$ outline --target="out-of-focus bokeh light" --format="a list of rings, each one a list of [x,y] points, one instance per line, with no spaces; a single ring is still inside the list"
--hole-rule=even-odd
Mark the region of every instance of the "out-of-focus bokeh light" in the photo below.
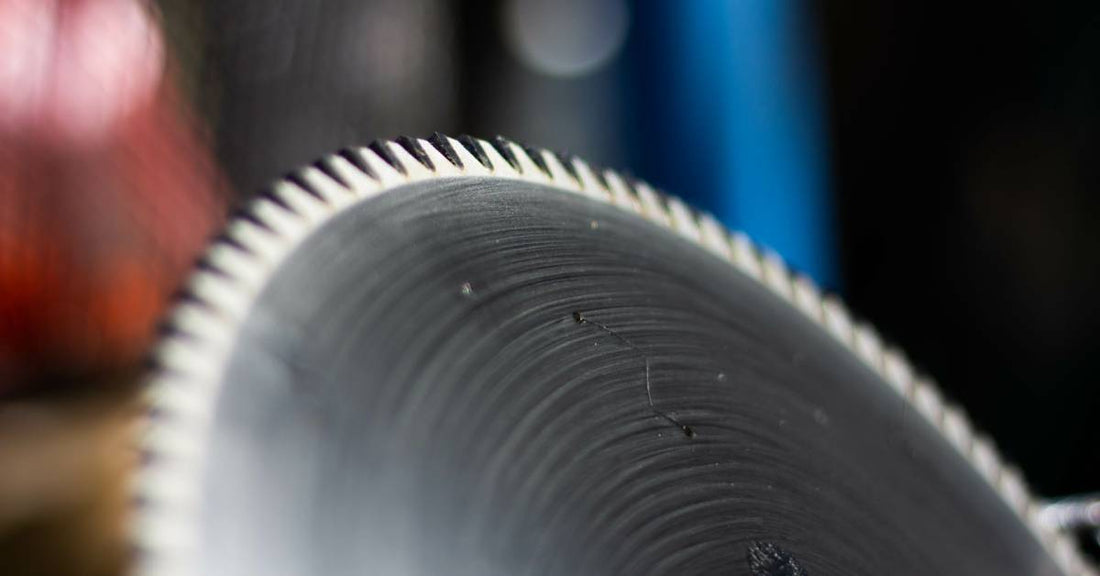
[[[155,9],[141,0],[0,0],[0,572],[6,574],[118,574],[128,558],[124,517],[128,502],[127,477],[137,457],[133,442],[137,414],[135,375],[153,340],[157,320],[224,214],[224,191],[200,121],[181,92]]]
[[[623,47],[629,23],[629,10],[624,0],[510,0],[505,8],[506,19],[504,25],[511,49],[526,65],[543,74],[568,77],[585,75],[608,63]]]

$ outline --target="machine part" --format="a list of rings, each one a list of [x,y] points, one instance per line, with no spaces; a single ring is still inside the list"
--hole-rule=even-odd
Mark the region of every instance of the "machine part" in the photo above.
[[[281,181],[235,220],[202,261],[157,353],[135,527],[141,576],[258,574],[545,575],[671,574],[946,575],[1094,575],[1071,539],[1048,526],[1018,472],[1003,464],[990,440],[973,432],[964,414],[837,301],[790,272],[776,254],[761,255],[748,239],[645,185],[572,159],[514,144],[440,136],[384,142],[332,156]]]

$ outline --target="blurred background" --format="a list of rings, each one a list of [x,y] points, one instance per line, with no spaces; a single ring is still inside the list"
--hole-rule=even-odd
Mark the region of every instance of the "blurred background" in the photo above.
[[[229,207],[285,172],[342,147],[400,135],[461,134],[496,136],[580,155],[594,164],[623,169],[699,206],[777,251],[877,327],[961,404],[1044,496],[1099,490],[1100,398],[1100,188],[1100,3],[1002,1],[994,7],[852,0],[813,3],[802,0],[510,0],[455,2],[420,0],[0,0],[0,561],[22,555],[45,538],[69,538],[72,555],[97,554],[94,573],[112,574],[124,557],[90,544],[69,519],[78,514],[101,540],[97,522],[118,513],[119,506],[92,504],[133,461],[116,457],[132,419],[133,377],[164,304]],[[28,563],[23,573],[63,573],[60,568]],[[58,476],[104,480],[42,483]]]

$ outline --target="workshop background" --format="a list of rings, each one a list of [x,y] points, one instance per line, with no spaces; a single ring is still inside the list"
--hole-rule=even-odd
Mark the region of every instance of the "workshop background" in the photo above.
[[[123,456],[140,364],[169,297],[229,209],[283,173],[342,147],[400,135],[461,134],[497,136],[580,155],[597,165],[621,168],[709,211],[777,252],[846,302],[926,370],[1023,471],[1038,494],[1052,496],[1099,491],[1100,402],[1100,4],[1084,1],[937,6],[921,2],[761,0],[517,0],[450,2],[439,0],[160,0],[0,0],[0,558],[26,573],[64,573],[64,557],[80,558],[86,573],[113,574],[125,560],[119,546],[104,552],[102,523],[116,517],[126,498],[118,483],[134,460]]]

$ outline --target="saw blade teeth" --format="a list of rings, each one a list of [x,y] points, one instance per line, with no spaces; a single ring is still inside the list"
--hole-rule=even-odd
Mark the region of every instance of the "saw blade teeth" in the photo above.
[[[579,177],[568,169],[561,161],[558,155],[545,150],[540,151],[540,152],[552,180],[558,185],[570,191],[583,193],[584,184],[579,181]]]
[[[379,143],[380,148],[386,149],[390,151],[391,158],[402,168],[398,170],[403,173],[409,181],[415,181],[427,179],[433,176],[434,171],[412,155],[405,147],[393,142],[383,141]]]
[[[199,497],[198,488],[194,482],[190,482],[193,471],[191,459],[179,459],[161,458],[152,463],[149,467],[149,474],[145,474],[139,478],[134,490],[139,498],[143,498],[149,501],[166,502],[172,502],[177,506],[190,508],[198,504]]]
[[[728,261],[732,259],[732,252],[727,234],[725,232],[712,214],[706,213],[700,213],[698,217],[700,234],[699,240],[703,246],[723,259]]]
[[[379,182],[378,176],[374,174],[370,166],[368,165],[361,152],[362,147],[349,147],[339,150],[336,156],[341,158],[354,167],[356,171],[366,178],[375,182]]]
[[[765,284],[784,299],[788,301],[793,301],[793,289],[789,272],[785,263],[777,253],[769,249],[765,253],[763,260],[763,277]]]
[[[811,278],[803,275],[798,275],[793,282],[793,286],[794,302],[801,311],[818,323],[822,322],[821,292]]]
[[[212,274],[198,274],[193,277],[187,286],[187,291],[206,305],[211,307],[222,315],[234,320],[238,320],[244,316],[250,304],[252,292],[247,290],[242,290],[240,286],[234,286],[232,281]]]
[[[881,371],[883,358],[883,349],[882,342],[876,331],[870,326],[866,324],[861,324],[854,330],[854,346],[858,356],[866,363],[877,371]]]
[[[195,338],[221,346],[229,346],[231,337],[227,330],[224,322],[208,307],[198,303],[189,302],[177,305],[168,322],[172,328]]]
[[[970,459],[971,461],[982,476],[991,484],[996,485],[1002,467],[996,450],[992,442],[988,437],[982,436],[976,436],[971,446]]]
[[[913,371],[904,355],[900,351],[893,349],[887,349],[883,355],[883,375],[888,384],[903,397],[910,398],[912,394],[914,379]]]
[[[267,198],[257,198],[251,205],[249,209],[256,219],[284,238],[293,239],[300,237],[308,227],[309,223],[299,215]]]
[[[677,198],[670,196],[666,196],[666,203],[673,229],[683,237],[694,243],[698,244],[702,244],[702,235],[694,214],[684,203]]]
[[[367,150],[371,151],[391,168],[404,176],[408,175],[407,168],[404,162],[400,161],[394,153],[396,146],[391,147],[391,143],[385,140],[377,140],[372,142],[367,146]]]
[[[258,289],[263,281],[265,267],[248,254],[233,245],[225,243],[214,243],[208,251],[205,257],[209,264],[223,275],[228,277],[232,277],[233,281],[240,283],[251,289]]]
[[[405,150],[410,156],[424,168],[430,172],[436,172],[436,164],[427,154],[425,149],[422,145],[421,140],[412,138],[405,136],[400,136],[394,140],[394,143]]]
[[[671,218],[666,208],[658,195],[649,185],[639,181],[635,186],[635,191],[641,203],[643,216],[660,225],[667,228],[671,228]]]
[[[461,147],[465,149],[487,172],[493,172],[494,167],[482,146],[479,140],[468,135],[460,135],[457,140]]]
[[[1017,469],[1010,467],[1005,467],[1002,471],[997,486],[1001,494],[1017,514],[1025,517],[1031,500],[1028,489],[1025,482]]]
[[[333,201],[337,199],[330,199],[330,203],[337,207],[341,207],[349,203],[356,197],[373,195],[379,187],[377,180],[372,177],[365,168],[365,163],[361,167],[352,159],[357,159],[362,164],[362,159],[355,150],[347,149],[328,158],[328,164],[335,173],[340,175],[340,179],[347,184],[347,188],[353,197],[345,201]]]
[[[953,406],[948,406],[944,409],[942,421],[942,429],[946,438],[954,446],[964,455],[968,454],[971,448],[973,433],[966,415],[960,408]]]
[[[154,509],[146,508],[134,521],[133,528],[143,562],[148,562],[146,570],[157,570],[153,572],[138,572],[142,574],[198,574],[186,568],[197,547],[195,530],[190,518],[184,518],[180,511],[169,509]]]
[[[195,343],[179,338],[173,338],[162,343],[153,353],[153,360],[160,369],[173,373],[184,374],[196,378],[215,378],[220,368],[223,355],[222,350],[214,347],[203,348]]]
[[[852,339],[852,323],[849,313],[842,303],[834,297],[828,296],[823,299],[822,308],[824,325],[830,333],[846,346],[850,346]]]
[[[406,180],[405,176],[388,162],[380,156],[373,150],[369,148],[360,148],[357,152],[368,169],[368,173],[378,181],[383,189],[403,184]]]
[[[734,258],[733,262],[740,270],[754,279],[761,280],[763,273],[763,266],[758,252],[756,247],[753,243],[744,233],[738,231],[731,234],[731,247]]]
[[[333,160],[341,157],[337,155],[330,155],[315,161],[312,165],[308,167],[319,171],[338,185],[342,189],[344,193],[349,193],[352,183],[346,178],[344,173],[336,169],[333,164]]]
[[[461,172],[464,168],[462,159],[458,156],[452,144],[452,139],[442,133],[436,132],[427,140],[450,164]]]
[[[915,383],[912,398],[914,407],[931,422],[938,425],[942,417],[944,403],[936,385],[925,379],[918,379]]]
[[[491,142],[483,140],[478,140],[490,163],[493,167],[493,171],[495,175],[503,177],[518,177],[520,174],[517,170],[514,158],[510,160],[502,154],[501,150],[507,150],[507,148],[499,146],[496,142]]]
[[[285,180],[276,183],[272,188],[272,195],[293,212],[313,224],[322,221],[330,212],[329,207],[325,205],[322,194],[319,187],[314,186],[316,181],[326,181],[329,189],[338,188],[337,184],[315,168],[307,168],[298,174],[303,184],[298,184]],[[312,193],[311,190],[319,190]]]
[[[525,145],[521,145],[521,147],[525,153],[531,160],[533,164],[544,176],[552,181],[552,177],[543,157],[541,149]]]
[[[194,384],[183,377],[177,377],[174,382],[157,386],[149,391],[145,400],[147,405],[152,409],[154,416],[158,421],[154,434],[164,429],[174,433],[176,428],[183,428],[189,432],[181,435],[192,439],[195,435],[190,433],[192,427],[178,425],[174,427],[164,426],[162,420],[167,419],[180,421],[205,423],[209,420],[211,407],[202,394],[198,394]],[[156,452],[162,452],[159,443],[147,443],[156,447]]]
[[[491,171],[481,163],[469,149],[456,139],[451,138],[447,138],[447,140],[458,159],[464,174],[475,176],[483,176],[490,175]]]
[[[461,175],[461,168],[448,158],[432,141],[419,140],[422,149],[430,160],[435,168],[435,174],[439,176],[457,176]]]
[[[624,180],[618,173],[609,170],[605,172],[604,177],[608,184],[608,188],[611,194],[613,204],[621,208],[640,215],[642,211],[641,205],[637,197]]]
[[[1054,539],[1052,551],[1056,562],[1062,570],[1070,574],[1078,574],[1085,569],[1083,561],[1078,553],[1076,546],[1069,536],[1065,534],[1058,534]]]
[[[612,199],[611,194],[606,185],[598,176],[587,163],[579,158],[574,157],[571,162],[573,168],[577,176],[576,180],[579,184],[580,188],[585,195],[589,197],[604,203],[611,203]],[[546,154],[546,158],[553,158],[552,154]]]
[[[536,162],[523,147],[513,142],[507,142],[508,146],[519,167],[519,171],[525,180],[543,183],[549,183],[549,176]]]
[[[580,176],[577,172],[573,162],[576,157],[574,155],[557,152],[550,152],[556,160],[568,174],[571,179],[577,182],[580,182]]]
[[[234,242],[246,250],[252,255],[260,258],[267,262],[275,262],[286,250],[285,239],[248,220],[237,220],[230,223],[226,230],[226,235]]]
[[[490,143],[492,148],[508,163],[517,174],[523,173],[523,168],[520,164],[515,154],[514,148],[515,144],[509,140],[499,135],[492,138]]]
[[[303,209],[310,209],[326,215],[330,213],[332,208],[336,208],[351,202],[355,196],[352,187],[355,183],[354,177],[347,177],[339,167],[342,163],[346,164],[346,160],[339,157],[331,157],[322,162],[316,164],[327,167],[323,170],[315,165],[302,170],[297,174],[301,183],[300,187],[310,193],[308,197],[302,198],[295,195],[297,202],[303,205]],[[285,200],[290,201],[290,197]]]

